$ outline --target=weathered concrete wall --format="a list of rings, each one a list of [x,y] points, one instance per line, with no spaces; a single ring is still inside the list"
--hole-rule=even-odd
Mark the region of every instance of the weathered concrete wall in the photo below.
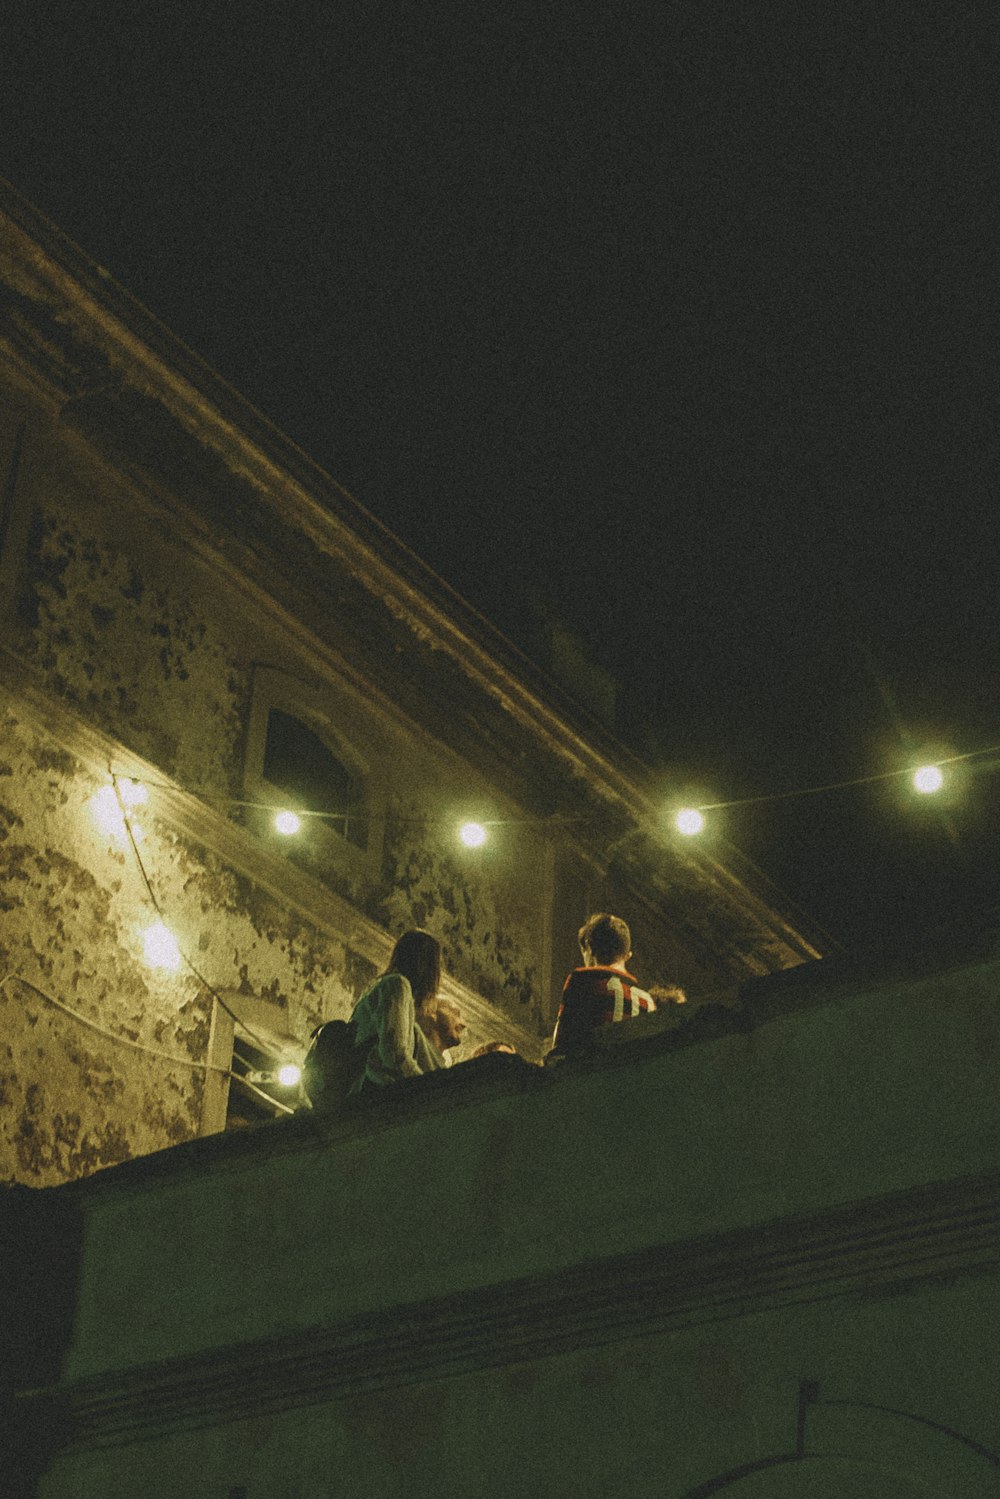
[[[191,1136],[199,1129],[203,1075],[183,1063],[206,1055],[210,1004],[190,979],[164,984],[142,964],[139,929],[142,903],[123,851],[109,851],[86,807],[101,783],[78,762],[8,710],[0,718],[0,906],[0,976],[21,975],[100,1025],[125,1038],[178,1056],[175,1068],[112,1045],[100,1035],[70,1019],[20,983],[9,981],[0,988],[0,1081],[4,1106],[0,1121],[0,1177],[39,1184],[59,1181]]]
[[[102,735],[112,767],[138,754],[154,773],[239,822],[252,687],[258,662],[293,682],[316,679],[316,666],[275,622],[158,521],[133,493],[42,414],[22,405],[19,468],[11,476],[8,500],[23,525],[16,588],[6,611],[6,635],[18,662],[35,667],[61,712],[62,738],[46,733],[44,707],[26,717],[16,688],[8,694],[2,741],[3,923],[0,935],[1,974],[20,975],[113,1035],[183,1058],[179,1068],[89,1031],[19,982],[0,989],[0,1005],[9,1018],[2,1074],[5,1104],[0,1177],[39,1184],[57,1181],[185,1139],[205,1127],[203,1064],[228,1060],[209,1051],[212,999],[192,976],[157,979],[142,963],[139,932],[156,918],[126,839],[110,839],[95,827],[90,800],[107,783],[92,750]],[[389,933],[424,923],[443,937],[450,972],[540,1038],[549,1025],[539,949],[550,886],[546,869],[521,838],[498,839],[482,857],[461,849],[453,837],[459,808],[488,806],[516,824],[516,812],[472,770],[383,714],[355,688],[332,679],[325,684],[328,710],[364,755],[376,835],[364,856],[335,837],[282,846],[268,827],[246,824],[236,866],[212,857],[162,811],[138,815],[147,835],[140,850],[168,923],[204,975],[252,1024],[267,1001],[277,1009],[268,1029],[304,1043],[316,1021],[345,1013],[386,954],[336,939],[323,919],[325,885]],[[272,860],[282,854],[312,879],[304,915],[254,885],[255,843]],[[73,755],[75,714],[90,755]],[[473,1023],[465,1053],[492,1033]],[[17,428],[5,423],[9,457]]]
[[[362,510],[0,183],[0,687],[3,843],[0,1005],[10,1021],[2,1084],[9,1107],[0,1130],[0,1178],[53,1182],[220,1127],[235,1014],[272,1047],[300,1048],[317,1020],[346,1013],[402,928],[422,923],[441,936],[453,985],[470,1010],[466,1054],[481,1040],[503,1037],[534,1056],[551,1030],[564,972],[576,962],[575,931],[591,909],[619,901],[601,855],[644,807],[634,765],[619,745],[591,744],[508,647]],[[706,988],[733,974],[794,964],[816,950],[741,888],[722,895],[692,859],[674,858],[665,880],[686,905],[680,926],[653,891],[641,918],[649,961],[641,976]],[[300,716],[321,735],[363,786],[364,848],[316,820],[283,846],[265,815],[277,792],[262,776],[268,704]],[[141,851],[152,896],[127,842],[95,833],[90,802],[115,771],[153,783]],[[160,909],[194,966],[168,978],[143,965],[139,932]],[[460,817],[489,821],[494,836],[479,854],[462,849],[454,838]]]
[[[0,763],[0,976],[8,979],[0,988],[0,1077],[4,1106],[0,1122],[0,1178],[46,1185],[189,1138],[204,1128],[203,1095],[213,1009],[212,997],[191,973],[152,970],[144,959],[144,930],[158,919],[125,836],[103,832],[95,820],[93,797],[108,790],[108,778],[55,744],[39,725],[8,710],[0,719],[3,753]],[[161,820],[151,806],[135,816],[144,863],[170,928],[205,978],[238,1008],[245,994],[266,1007],[269,1031],[305,1040],[317,1020],[349,1011],[361,973],[371,973],[357,953],[319,931],[267,890]],[[210,1059],[225,1067],[225,1054]]]
[[[331,1481],[358,1499],[465,1499],[472,1493],[491,1499],[564,1499],[608,1493],[642,1499],[846,1499],[982,1499],[994,1492],[998,1467],[995,1414],[996,1350],[991,1330],[1000,1314],[1000,1280],[995,1274],[833,1300],[677,1329],[665,1336],[623,1338],[615,1343],[462,1372],[442,1371],[394,1385],[358,1387],[344,1398],[171,1433],[152,1440],[58,1458],[40,1483],[39,1499],[105,1499],[108,1494],[141,1492],[153,1499],[186,1499],[192,1492],[221,1499],[292,1499],[332,1492]],[[820,1398],[807,1410],[801,1456],[796,1446],[802,1381],[816,1381]]]
[[[51,1201],[82,1215],[77,1307],[60,1386],[78,1446],[55,1455],[39,1492],[47,1499],[141,1490],[162,1499],[191,1491],[280,1499],[323,1489],[332,1470],[351,1494],[415,1496],[616,1493],[698,1499],[726,1490],[741,1496],[982,1496],[997,1481],[995,1317],[1000,1313],[1000,1109],[994,1084],[1000,1002],[992,961],[886,982],[835,981],[824,991],[755,988],[725,1035],[690,1043],[683,1027],[590,1064],[538,1072],[503,1057],[401,1087],[386,1103],[317,1129],[301,1119],[238,1138],[203,1141],[60,1191]]]
[[[392,931],[411,923],[433,929],[444,942],[448,966],[466,983],[502,1008],[520,1016],[531,1029],[544,1033],[548,1018],[545,987],[540,969],[540,935],[544,909],[552,899],[535,829],[514,822],[492,829],[491,840],[481,849],[465,849],[455,838],[453,818],[430,819],[418,801],[394,797],[387,820],[380,920]]]
[[[77,432],[19,392],[6,408],[8,546],[3,565],[13,581],[4,614],[6,639],[20,661],[36,668],[52,697],[110,744],[113,765],[136,754],[159,775],[246,824],[248,851],[257,837],[275,852],[276,838],[257,814],[242,813],[254,693],[263,666],[270,677],[302,685],[364,769],[372,833],[364,854],[327,832],[284,845],[283,855],[317,881],[313,902],[321,910],[325,885],[390,934],[419,923],[441,935],[450,973],[541,1041],[551,1032],[563,974],[576,961],[575,928],[593,906],[609,898],[601,876],[566,849],[555,857],[559,837],[492,787],[487,777],[403,718],[389,715],[354,683],[322,667],[277,616],[159,510],[153,498],[100,458]],[[194,940],[212,968],[212,983],[243,996],[288,995],[288,1034],[302,1038],[321,1013],[340,1013],[350,1000],[342,956],[317,955],[315,973],[280,964],[255,989],[248,975],[260,925],[244,914],[241,934],[233,934],[246,874],[207,871],[189,848],[185,875],[156,872],[182,890],[200,888],[203,910]],[[131,1133],[126,1137],[94,1098],[86,1138],[104,1129],[107,1145],[56,1149],[53,1138],[28,1161],[26,1146],[7,1172],[46,1181],[175,1140],[197,1127],[201,1078],[196,1069],[179,1089],[186,1125],[171,1111],[156,1130],[138,1131],[138,1119],[164,1105],[124,1106]],[[45,850],[49,865],[66,860],[66,883],[86,878],[96,910],[111,897],[107,864],[74,875],[78,830],[67,830],[62,846],[48,825],[50,790],[33,771],[8,778],[7,816],[22,823],[21,848]],[[34,946],[50,954],[44,967],[19,954],[16,971],[65,997],[81,990],[80,959],[70,976],[66,963],[85,943],[63,950],[62,927],[49,925],[37,868],[26,851],[7,871],[24,896],[25,920],[36,919]],[[116,1031],[115,993],[133,1015],[145,1007],[143,980],[135,976],[134,940],[125,967],[89,996],[95,1019]],[[21,1053],[18,1085],[35,1110],[24,1127],[38,1130],[52,1103]],[[480,851],[464,850],[454,836],[458,819],[471,814],[492,820],[490,845]],[[680,946],[664,978],[704,984],[705,974]],[[185,901],[172,897],[165,905],[185,925]],[[204,1033],[211,1006],[204,995],[195,1004]],[[29,753],[36,758],[65,752],[38,742]],[[192,1060],[207,1060],[202,1031]],[[329,992],[321,1005],[312,998],[325,983]],[[77,1092],[62,1076],[66,1097]]]
[[[240,775],[238,749],[248,710],[247,620],[193,557],[168,543],[148,514],[130,514],[126,498],[100,494],[95,477],[89,486],[54,483],[33,508],[23,579],[22,605],[31,633],[28,657],[42,668],[53,691],[93,723],[179,781],[207,792],[236,791]]]

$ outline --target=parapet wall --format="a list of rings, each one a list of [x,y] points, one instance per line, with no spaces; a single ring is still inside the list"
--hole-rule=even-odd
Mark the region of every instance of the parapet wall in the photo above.
[[[502,1495],[511,1472],[577,1472],[582,1445],[607,1492],[626,1458],[636,1474],[627,1492],[693,1499],[710,1476],[778,1451],[796,1459],[795,1414],[803,1382],[938,1423],[991,1451],[988,1388],[956,1375],[963,1362],[984,1376],[994,1357],[987,1316],[973,1316],[965,1282],[975,1280],[984,1309],[996,1300],[1000,1111],[995,1085],[1000,1009],[996,964],[984,961],[890,980],[755,984],[736,1007],[633,1042],[621,1031],[605,1057],[544,1071],[500,1055],[400,1087],[383,1101],[324,1123],[308,1118],[188,1144],[51,1193],[50,1202],[79,1216],[78,1294],[67,1355],[49,1396],[67,1412],[69,1440],[41,1485],[45,1497],[127,1492],[141,1471],[145,1492],[172,1497],[207,1462],[221,1495],[244,1473],[248,1498],[311,1492],[335,1446],[354,1494],[465,1494],[460,1469],[445,1462],[458,1443],[481,1492]],[[488,1472],[480,1445],[505,1430],[517,1450],[506,1476]],[[390,1416],[396,1401],[419,1430],[392,1447]],[[604,1381],[607,1419],[595,1426],[585,1381]],[[379,1390],[367,1419],[374,1455],[359,1435],[357,1402]],[[833,1474],[825,1488],[750,1487],[746,1494],[836,1493]],[[902,1348],[921,1368],[901,1406]],[[663,1405],[658,1427],[635,1419],[654,1389]],[[545,1423],[524,1405],[530,1384],[545,1392]],[[669,1419],[671,1400],[689,1411],[682,1434]],[[447,1407],[454,1429],[437,1432],[431,1412]],[[292,1461],[300,1489],[280,1475]],[[252,1463],[242,1446],[257,1431]]]

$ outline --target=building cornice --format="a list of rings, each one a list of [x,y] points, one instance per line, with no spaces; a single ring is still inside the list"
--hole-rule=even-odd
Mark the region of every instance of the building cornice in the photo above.
[[[38,369],[59,370],[56,336],[77,352],[78,366],[111,370],[118,381],[160,406],[197,443],[252,489],[283,524],[301,534],[319,554],[335,560],[423,646],[443,655],[503,721],[516,724],[568,777],[586,786],[607,810],[612,823],[635,825],[656,835],[658,810],[646,768],[586,715],[396,537],[15,191],[0,180],[0,266],[21,304],[14,318],[20,338],[36,348]],[[669,850],[670,863],[741,915],[760,934],[761,972],[820,956],[819,940],[804,935],[781,911],[782,900],[761,874],[724,849],[719,859],[694,847]],[[85,380],[63,392],[67,404],[87,395]]]

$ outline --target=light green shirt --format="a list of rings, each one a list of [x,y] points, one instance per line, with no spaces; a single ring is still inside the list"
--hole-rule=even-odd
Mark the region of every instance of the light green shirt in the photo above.
[[[406,977],[398,973],[389,973],[379,978],[359,999],[352,1016],[355,1029],[355,1045],[368,1051],[363,1076],[352,1086],[351,1093],[357,1093],[365,1082],[380,1086],[442,1068],[446,1063],[416,1024],[415,1007],[411,985]]]

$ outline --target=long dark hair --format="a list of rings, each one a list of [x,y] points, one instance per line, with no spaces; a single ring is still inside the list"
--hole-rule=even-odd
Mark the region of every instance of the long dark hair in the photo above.
[[[441,948],[438,939],[425,929],[411,929],[401,935],[394,946],[386,971],[400,973],[408,979],[412,988],[414,1001],[417,1006],[436,995],[441,982]]]

